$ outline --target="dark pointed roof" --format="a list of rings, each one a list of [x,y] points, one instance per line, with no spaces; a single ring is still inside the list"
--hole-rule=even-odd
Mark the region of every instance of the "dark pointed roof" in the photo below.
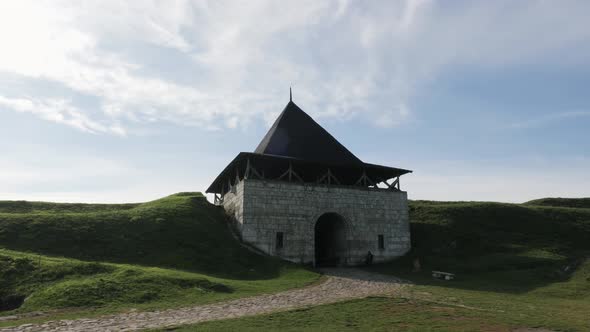
[[[280,180],[285,174],[285,170],[293,168],[298,176],[298,180],[307,183],[318,183],[328,170],[337,181],[338,185],[353,186],[376,186],[377,183],[412,172],[404,169],[364,163],[341,144],[330,134],[294,103],[290,100],[275,122],[259,144],[254,153],[248,152],[240,152],[225,168],[207,189],[206,193],[226,193],[236,178],[241,179],[252,170],[256,171],[256,176],[268,180]]]
[[[260,154],[295,158],[302,160],[334,164],[362,165],[364,163],[354,155],[340,143],[330,134],[294,103],[290,100],[273,125],[264,137],[254,152]]]

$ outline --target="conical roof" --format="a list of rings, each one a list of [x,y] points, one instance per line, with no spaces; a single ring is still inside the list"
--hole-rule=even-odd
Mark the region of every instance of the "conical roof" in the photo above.
[[[362,165],[364,163],[353,154],[340,143],[330,134],[294,103],[290,100],[284,109],[256,149],[255,153],[259,154],[280,156],[294,158],[302,160],[334,164]]]

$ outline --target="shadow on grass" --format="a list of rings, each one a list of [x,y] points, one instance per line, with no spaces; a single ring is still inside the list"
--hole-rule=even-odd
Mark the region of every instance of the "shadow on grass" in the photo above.
[[[437,286],[441,287],[480,291],[497,292],[517,294],[526,293],[538,288],[557,282],[567,281],[570,275],[563,272],[563,267],[567,265],[568,261],[564,259],[559,261],[532,258],[524,264],[535,267],[515,266],[511,269],[504,267],[498,269],[490,268],[479,270],[473,269],[469,267],[463,270],[459,269],[460,263],[454,263],[455,268],[441,268],[425,264],[420,272],[412,272],[407,264],[403,264],[403,260],[368,267],[367,270],[375,272],[394,275],[400,278],[408,280],[419,285]],[[432,270],[455,273],[455,279],[447,281],[432,277]],[[435,256],[428,259],[436,260]]]
[[[419,272],[414,272],[412,266],[416,256],[411,253],[406,256],[391,262],[379,264],[363,268],[369,271],[391,275],[407,280],[419,285],[434,286],[479,291],[496,292],[518,294],[526,293],[538,288],[546,286],[556,282],[567,282],[579,265],[580,260],[576,258],[536,257],[517,252],[503,252],[473,257],[457,257],[430,255],[426,256],[420,256],[421,268]],[[441,271],[455,274],[455,279],[449,281],[432,277],[432,271]]]
[[[556,282],[567,281],[580,257],[584,257],[590,250],[590,210],[586,209],[543,207],[530,207],[513,204],[467,202],[448,203],[426,202],[411,202],[410,207],[412,250],[408,255],[395,261],[370,267],[369,270],[395,275],[412,281],[418,284],[482,291],[513,293],[524,293]],[[455,273],[457,279],[450,281],[436,279],[431,276],[432,270]],[[411,272],[416,258],[420,261],[422,272]]]
[[[133,264],[150,267],[172,268],[222,278],[240,280],[261,280],[278,278],[287,264],[276,258],[256,254],[242,247],[231,235],[223,209],[208,203],[204,197],[178,194],[158,200],[130,207],[126,205],[122,208],[107,206],[75,207],[75,213],[69,205],[46,203],[35,203],[44,207],[31,212],[16,205],[14,213],[0,213],[0,247],[13,250],[52,256],[59,256],[89,261],[94,261]]]

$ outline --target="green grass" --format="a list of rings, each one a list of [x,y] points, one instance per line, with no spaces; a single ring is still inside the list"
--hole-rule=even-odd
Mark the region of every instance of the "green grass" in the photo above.
[[[20,201],[0,201],[0,213],[37,213],[41,212],[64,213],[68,212],[73,213],[96,212],[103,212],[111,210],[124,210],[131,209],[141,204],[132,203],[128,204],[96,204],[74,203],[58,203],[42,202]]]
[[[356,300],[272,314],[237,319],[208,322],[196,325],[186,326],[175,329],[166,329],[180,332],[197,331],[506,331],[510,329],[510,324],[494,322],[493,314],[487,312],[475,311],[458,307],[438,304],[430,302],[400,298],[373,297],[365,299]]]
[[[192,305],[284,290],[309,284],[318,279],[318,275],[300,266],[284,262],[276,258],[258,255],[242,247],[231,235],[222,208],[209,204],[200,193],[181,193],[147,203],[118,205],[33,203],[23,202],[0,202],[0,308],[10,309],[24,300],[21,307],[13,311],[0,310],[0,315],[51,310],[51,319],[114,312],[134,308],[142,310]],[[3,322],[0,325],[17,324],[23,320]]]
[[[181,269],[221,277],[247,279],[275,278],[283,265],[276,260],[261,256],[244,249],[234,240],[229,231],[222,208],[211,204],[199,193],[181,193],[143,204],[103,205],[7,202],[1,202],[0,215],[0,246],[8,249],[87,260],[125,263]]]
[[[485,311],[492,314],[487,316],[496,323],[509,324],[514,326],[539,327],[569,331],[590,331],[590,319],[588,315],[590,311],[590,260],[580,265],[571,276],[556,276],[559,266],[534,268],[518,268],[496,272],[479,272],[459,275],[458,280],[446,281],[433,279],[428,272],[414,273],[399,268],[394,274],[415,282],[417,286],[410,288],[407,297],[424,301],[466,306],[476,311]]]
[[[567,331],[590,331],[590,210],[582,200],[545,199],[520,204],[411,201],[410,210],[413,250],[405,257],[390,263],[373,266],[371,270],[403,277],[416,283],[399,298],[370,298],[274,314],[186,326],[181,330],[379,330],[442,331],[508,330],[519,327],[543,327]],[[95,315],[135,308],[141,310],[205,303],[303,286],[317,279],[317,275],[299,267],[254,254],[240,247],[230,235],[221,209],[208,204],[200,194],[185,193],[142,204],[116,205],[94,205],[6,202],[0,203],[0,245],[11,250],[0,250],[1,297],[26,295],[26,300],[18,312],[52,310],[51,319]],[[457,279],[452,281],[433,280],[429,272],[434,269],[457,273]],[[415,257],[422,263],[422,272],[411,272]],[[2,322],[0,326],[38,320],[34,318],[13,322]]]
[[[509,330],[520,327],[542,327],[567,331],[590,331],[590,209],[566,207],[562,198],[557,206],[524,205],[480,202],[442,202],[420,201],[411,202],[410,210],[413,250],[405,257],[390,263],[373,266],[369,270],[399,276],[416,284],[404,292],[402,299],[375,298],[359,300],[307,309],[240,319],[213,322],[184,327],[180,331],[207,330],[307,330],[348,331],[371,330],[450,331]],[[432,269],[456,273],[458,277],[450,282],[431,278]],[[413,260],[418,257],[423,267],[421,272],[412,272]]]
[[[437,261],[444,257],[457,258],[477,257],[494,253],[518,254],[524,252],[541,250],[557,254],[569,256],[590,251],[590,209],[519,205],[515,204],[468,202],[447,203],[417,201],[410,204],[410,211],[413,254],[428,259],[433,256]]]
[[[590,197],[588,198],[545,198],[534,200],[525,203],[523,204],[530,205],[545,206],[562,207],[585,208],[590,208]]]
[[[376,271],[393,274],[409,279],[418,285],[412,288],[412,297],[439,302],[450,302],[493,311],[497,322],[530,326],[541,326],[566,330],[590,330],[590,322],[587,314],[590,310],[590,214],[590,208],[562,207],[576,205],[579,200],[559,199],[555,201],[544,199],[545,204],[515,204],[464,202],[458,203],[412,202],[410,208],[413,249],[409,255],[395,262],[372,267]],[[429,275],[433,269],[456,273],[458,279],[451,281],[442,281],[434,279]],[[412,263],[417,257],[422,263],[422,273],[411,273]],[[555,202],[556,206],[550,206],[548,202]]]
[[[17,312],[74,308],[80,309],[84,308],[101,307],[100,313],[111,312],[131,307],[138,309],[156,309],[177,306],[200,304],[269,292],[278,290],[304,286],[315,280],[317,275],[294,265],[284,265],[280,271],[280,277],[267,280],[246,280],[217,278],[197,273],[178,270],[122,264],[87,262],[66,258],[49,257],[0,249],[0,281],[3,286],[1,291],[5,298],[9,295],[17,295],[26,296],[26,300]]]

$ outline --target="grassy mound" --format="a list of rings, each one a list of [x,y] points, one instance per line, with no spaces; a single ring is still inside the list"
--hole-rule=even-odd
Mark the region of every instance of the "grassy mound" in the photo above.
[[[410,213],[413,249],[407,256],[393,262],[375,266],[370,268],[383,273],[390,273],[413,281],[417,286],[411,289],[411,298],[476,308],[478,313],[491,312],[489,324],[493,321],[512,326],[540,326],[565,330],[587,328],[587,313],[590,309],[590,209],[580,208],[477,202],[443,202],[415,201],[410,203]],[[432,269],[456,273],[456,279],[451,281],[434,279],[431,275]],[[422,272],[412,272],[413,262],[418,257],[422,267]]]
[[[37,213],[41,212],[62,213],[74,213],[97,212],[124,210],[133,208],[141,204],[96,204],[74,203],[58,203],[42,202],[20,201],[0,201],[0,213]]]
[[[463,261],[477,257],[477,261],[462,265],[461,269],[488,271],[492,269],[510,269],[513,265],[536,266],[551,257],[563,256],[572,257],[590,251],[590,210],[553,207],[544,207],[497,203],[464,202],[456,203],[444,203],[416,201],[410,204],[410,211],[413,254],[427,258],[432,257],[438,260],[444,258],[455,259]],[[537,257],[541,252],[545,252],[547,257]],[[522,257],[530,257],[529,261]]]
[[[162,308],[221,300],[300,287],[316,280],[318,275],[303,268],[272,257],[258,255],[244,248],[233,238],[227,225],[223,209],[208,203],[200,193],[181,193],[143,204],[61,204],[37,202],[0,202],[0,310],[4,315],[9,310],[19,308],[17,312],[78,307],[85,308],[101,307],[102,312],[111,312],[130,307],[143,308]]]
[[[303,286],[316,279],[316,274],[294,266],[283,265],[280,272],[281,277],[268,280],[241,280],[216,278],[198,273],[169,269],[122,264],[92,262],[22,253],[4,249],[0,250],[0,312],[19,308],[18,312],[68,308],[102,308],[100,312],[110,312],[131,307],[142,309],[149,309],[205,303],[285,289]]]
[[[225,285],[213,283],[207,279],[177,274],[168,275],[161,270],[151,270],[128,266],[128,267],[111,264],[88,262],[62,258],[50,258],[4,250],[0,250],[0,278],[3,286],[0,292],[0,299],[4,299],[5,309],[11,304],[9,300],[27,297],[24,309],[32,308],[37,309],[98,306],[115,303],[142,303],[170,296],[180,296],[186,289],[197,288],[203,292],[214,291],[223,291],[228,292],[232,290]]]
[[[233,238],[228,230],[223,209],[208,203],[200,193],[180,193],[147,203],[118,205],[33,203],[23,202],[0,202],[0,246],[10,249],[89,260],[93,260],[176,268],[224,277],[251,278],[271,278],[277,276],[281,263],[276,260],[260,256],[245,250]]]
[[[415,259],[419,259],[428,278],[430,270],[439,270],[456,273],[470,281],[460,284],[463,288],[518,293],[524,293],[558,281],[565,277],[586,257],[590,255],[590,210],[570,208],[533,206],[512,204],[476,202],[446,203],[416,201],[410,203],[410,209],[412,240],[412,251],[405,257],[392,264],[386,264],[382,268],[402,273],[409,271]],[[568,267],[569,271],[562,271]]]
[[[532,200],[525,203],[525,205],[544,206],[561,207],[584,208],[590,209],[590,198],[541,198],[543,199]]]

